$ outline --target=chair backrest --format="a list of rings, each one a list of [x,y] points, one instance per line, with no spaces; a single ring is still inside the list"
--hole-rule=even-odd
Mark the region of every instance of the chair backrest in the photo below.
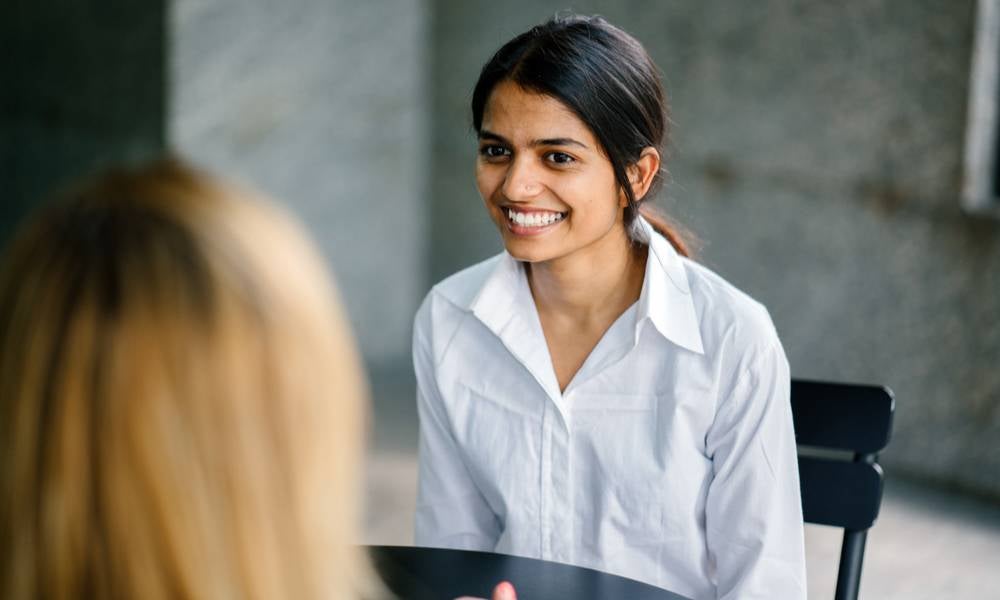
[[[805,522],[844,528],[844,534],[839,567],[835,600],[856,600],[858,593],[867,531],[877,519],[882,497],[883,472],[877,461],[879,452],[886,447],[890,438],[895,400],[890,389],[882,386],[819,382],[793,379],[791,383],[791,402],[798,450],[801,494]]]

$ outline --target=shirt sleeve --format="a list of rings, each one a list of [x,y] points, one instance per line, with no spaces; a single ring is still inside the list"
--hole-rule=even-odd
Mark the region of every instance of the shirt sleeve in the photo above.
[[[730,600],[774,599],[802,600],[806,599],[806,588],[802,514],[796,448],[790,404],[790,379],[788,363],[776,337],[771,345],[755,356],[737,378],[730,392],[720,399],[715,420],[707,435],[707,451],[713,462],[714,475],[706,500],[706,534],[709,557],[713,561],[718,599]]]
[[[430,333],[430,300],[427,300],[417,314],[414,330],[413,355],[417,386],[418,417],[420,423],[418,493],[415,520],[415,544],[421,546],[493,551],[500,536],[499,520],[475,484],[462,458],[462,452],[454,437],[436,379]]]

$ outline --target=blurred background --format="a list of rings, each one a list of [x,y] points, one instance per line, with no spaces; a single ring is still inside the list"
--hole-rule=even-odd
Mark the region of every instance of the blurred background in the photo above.
[[[368,542],[410,544],[417,432],[409,351],[412,314],[434,281],[500,250],[499,240],[478,199],[472,175],[475,144],[468,105],[480,65],[507,39],[561,10],[601,14],[640,38],[664,73],[674,124],[663,208],[703,240],[698,259],[768,306],[797,377],[889,385],[898,398],[894,438],[883,458],[888,484],[882,516],[869,538],[861,595],[873,598],[987,598],[1000,587],[1000,397],[1000,218],[963,212],[961,196],[977,3],[973,0],[759,0],[613,0],[584,2],[448,0],[311,0],[277,3],[260,0],[6,0],[0,7],[0,242],[52,188],[107,162],[138,161],[168,149],[269,192],[296,212],[320,242],[340,285],[371,376],[375,405],[369,485]],[[814,597],[831,597],[840,542],[837,532],[809,528],[810,588]]]

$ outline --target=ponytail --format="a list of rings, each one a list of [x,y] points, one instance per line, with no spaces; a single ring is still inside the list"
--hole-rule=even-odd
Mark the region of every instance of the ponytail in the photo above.
[[[693,234],[688,230],[675,222],[648,202],[643,202],[638,205],[638,212],[652,227],[658,233],[663,236],[680,255],[688,258],[692,256],[692,246],[696,244]]]

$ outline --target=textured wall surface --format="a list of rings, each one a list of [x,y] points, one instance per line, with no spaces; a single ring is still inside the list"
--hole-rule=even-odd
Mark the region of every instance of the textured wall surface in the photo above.
[[[409,331],[426,279],[424,204],[428,172],[426,78],[426,8],[423,2],[407,0],[368,2],[312,0],[290,3],[245,2],[233,0],[175,0],[171,5],[169,142],[174,148],[206,165],[250,182],[286,203],[308,224],[333,267],[366,358],[373,368],[409,363]]]
[[[974,5],[971,0],[827,2],[820,0],[773,0],[739,5],[721,0],[647,1],[577,2],[576,11],[602,13],[643,41],[665,74],[675,122],[670,168],[674,177],[661,204],[705,242],[699,259],[766,304],[780,330],[795,376],[889,384],[897,394],[896,435],[884,458],[889,468],[1000,497],[1000,222],[967,217],[960,212],[959,189]],[[472,170],[474,147],[467,105],[479,67],[503,41],[565,6],[555,2],[438,1],[433,28],[434,167],[432,182],[432,274],[437,278],[496,251],[500,244],[475,192]]]
[[[55,1],[43,3],[13,0],[0,3],[0,182],[3,186],[0,202],[0,244],[26,212],[55,187],[106,162],[136,160],[155,154],[162,147],[165,93],[164,0]]]
[[[674,110],[674,141],[669,165],[674,176],[662,204],[705,240],[700,259],[767,304],[777,324],[796,375],[823,379],[883,382],[895,388],[898,400],[896,437],[885,457],[889,467],[1000,497],[1000,222],[962,215],[958,198],[974,0],[865,0],[841,4],[815,0],[768,0],[738,5],[722,0],[590,0],[573,4],[576,11],[601,13],[640,37],[664,71]],[[498,239],[475,191],[468,100],[480,66],[503,41],[566,6],[560,2],[459,0],[301,1],[292,5],[224,0],[61,2],[36,5],[16,0],[0,7],[0,174],[0,237],[48,187],[106,161],[140,159],[169,144],[213,168],[235,175],[285,201],[313,229],[335,271],[370,367],[406,372],[411,314],[432,281],[499,250]],[[387,390],[406,390],[411,381],[376,379]]]
[[[287,203],[312,228],[335,271],[366,359],[374,369],[408,364],[410,323],[426,282],[424,202],[428,175],[427,8],[424,2],[405,0],[366,2],[306,0],[289,4],[199,0],[30,3],[16,0],[0,7],[0,77],[0,179],[5,187],[0,209],[0,241],[7,237],[14,224],[54,186],[107,162],[142,160],[169,146],[211,168],[251,183]]]

